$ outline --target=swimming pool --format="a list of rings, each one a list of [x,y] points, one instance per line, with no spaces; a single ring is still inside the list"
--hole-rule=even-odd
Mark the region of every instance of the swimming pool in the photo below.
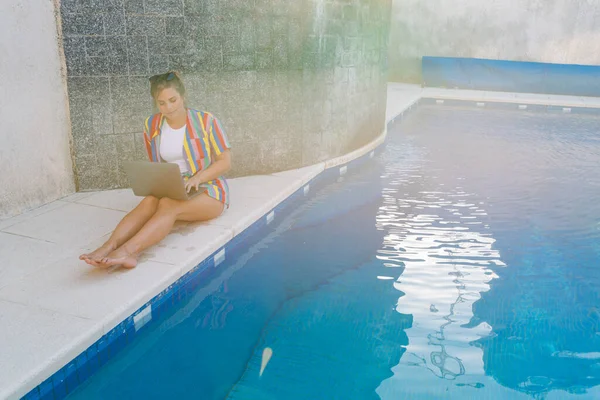
[[[180,306],[153,319],[143,333],[68,398],[324,399],[475,398],[592,397],[600,384],[600,275],[596,270],[600,253],[600,151],[599,116],[423,105],[389,130],[385,150],[356,172],[341,177],[337,183],[326,186],[274,224],[247,249],[228,261],[221,274],[189,294]],[[265,348],[273,352],[265,367]]]

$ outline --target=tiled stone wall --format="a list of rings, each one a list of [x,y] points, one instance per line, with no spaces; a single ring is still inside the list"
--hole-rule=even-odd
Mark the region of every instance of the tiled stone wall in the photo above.
[[[387,41],[391,0],[62,0],[61,10],[77,176],[79,190],[125,187],[127,183],[119,163],[126,160],[145,158],[141,135],[144,119],[154,111],[149,92],[148,76],[172,69],[181,71],[188,92],[187,101],[190,107],[210,111],[220,119],[232,143],[234,167],[229,176],[240,176],[296,168],[340,155],[368,142],[383,131],[385,118]]]

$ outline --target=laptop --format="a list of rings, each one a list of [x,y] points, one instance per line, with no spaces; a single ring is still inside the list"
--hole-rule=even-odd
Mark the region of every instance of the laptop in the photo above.
[[[128,161],[123,164],[124,169],[128,178],[130,186],[136,196],[153,196],[159,198],[166,197],[177,200],[187,200],[199,193],[193,188],[188,195],[185,189],[185,183],[178,165],[174,163],[164,163],[145,161]]]

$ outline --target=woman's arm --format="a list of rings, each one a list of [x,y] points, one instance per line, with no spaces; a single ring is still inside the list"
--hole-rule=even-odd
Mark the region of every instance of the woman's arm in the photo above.
[[[222,175],[226,172],[231,168],[231,157],[230,150],[226,148],[220,155],[216,156],[214,160],[209,167],[204,170],[199,171],[186,182],[186,188],[189,192],[189,187],[194,187],[197,189],[198,185],[204,183],[208,182],[217,178]]]

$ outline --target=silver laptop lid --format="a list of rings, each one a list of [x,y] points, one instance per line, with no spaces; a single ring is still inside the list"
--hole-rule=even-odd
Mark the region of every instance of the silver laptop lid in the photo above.
[[[123,166],[128,178],[130,186],[136,196],[153,196],[159,198],[166,197],[178,200],[184,200],[188,199],[188,195],[185,190],[184,182],[178,165],[174,163],[163,163],[144,161],[128,161],[123,164]]]

